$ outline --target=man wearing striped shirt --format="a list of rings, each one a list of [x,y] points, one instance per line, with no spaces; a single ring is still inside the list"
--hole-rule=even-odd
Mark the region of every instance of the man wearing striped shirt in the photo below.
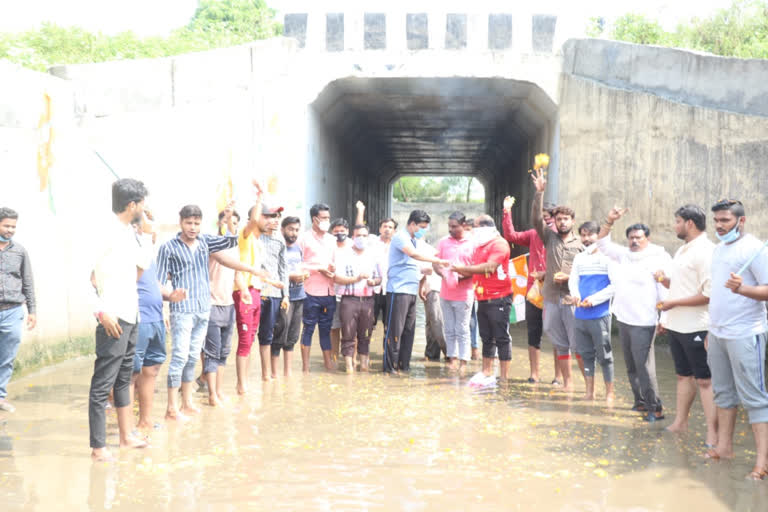
[[[243,264],[238,260],[218,253],[237,245],[237,236],[213,236],[199,233],[203,213],[197,205],[186,205],[180,211],[180,231],[175,238],[165,243],[160,247],[157,258],[157,278],[163,284],[170,278],[174,289],[186,290],[186,299],[170,305],[172,344],[172,354],[168,372],[168,401],[166,420],[185,419],[186,415],[200,412],[191,401],[195,367],[207,330],[210,313],[209,259],[213,258],[224,266],[240,271],[258,274],[259,270]],[[177,390],[180,386],[182,393],[182,408],[178,407]]]
[[[262,217],[266,220],[263,233],[258,238],[264,249],[263,267],[269,275],[269,279],[264,283],[261,292],[261,309],[258,335],[262,377],[262,381],[268,381],[270,377],[271,346],[274,336],[274,329],[280,309],[287,309],[289,302],[289,282],[286,261],[286,247],[283,237],[277,232],[283,207],[271,207],[262,202]]]
[[[574,334],[576,350],[583,360],[587,400],[594,400],[595,359],[601,364],[606,390],[606,402],[610,404],[614,399],[614,390],[613,383],[614,367],[611,343],[611,322],[610,301],[614,292],[609,273],[611,269],[611,260],[600,252],[595,244],[599,231],[597,223],[589,220],[579,227],[579,232],[585,251],[576,255],[573,261],[572,269],[569,279],[569,289],[572,305],[576,306],[574,314]]]

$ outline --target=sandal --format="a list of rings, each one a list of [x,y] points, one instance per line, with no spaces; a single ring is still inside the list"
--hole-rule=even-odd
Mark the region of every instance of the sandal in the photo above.
[[[721,458],[719,453],[713,448],[709,448],[705,453],[704,458],[714,460],[718,460]]]
[[[756,465],[749,474],[745,478],[749,480],[757,481],[762,480],[768,475],[768,471],[764,468],[758,468]]]

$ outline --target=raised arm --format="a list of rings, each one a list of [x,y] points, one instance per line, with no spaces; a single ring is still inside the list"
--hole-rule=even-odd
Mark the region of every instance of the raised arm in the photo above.
[[[256,199],[253,208],[257,219],[261,211],[261,206],[263,195],[263,191],[259,182],[254,178],[252,182],[256,193]],[[258,237],[262,234],[255,219],[251,219],[249,218],[242,230],[243,234],[246,239],[251,233]]]
[[[356,212],[355,225],[361,225],[365,224],[364,219],[365,206],[363,202],[358,200],[356,203]]]
[[[546,234],[544,228],[542,212],[543,206],[543,195],[546,188],[546,179],[544,176],[544,171],[541,169],[532,172],[532,179],[536,191],[532,201],[532,206],[531,217],[534,229],[543,242],[545,240]]]
[[[608,213],[602,224],[598,236],[598,240],[607,237],[610,233],[614,223],[618,220],[625,214],[628,212],[628,208],[621,208],[614,206]]]
[[[514,198],[508,196],[504,198],[503,209],[502,229],[504,238],[511,243],[516,245],[527,246],[531,246],[531,239],[532,235],[535,231],[530,230],[522,231],[516,231],[514,227],[511,210],[514,203]]]

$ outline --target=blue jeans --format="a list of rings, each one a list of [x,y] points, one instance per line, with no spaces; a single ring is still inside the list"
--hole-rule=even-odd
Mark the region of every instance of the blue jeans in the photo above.
[[[311,346],[311,340],[316,326],[318,326],[320,344],[322,351],[327,351],[331,350],[330,332],[333,318],[336,307],[336,298],[334,295],[328,296],[314,296],[307,294],[304,304],[303,315],[303,322],[304,326],[301,343],[305,346]]]
[[[170,317],[172,344],[172,353],[168,371],[167,384],[169,388],[178,388],[182,382],[192,382],[195,378],[195,366],[199,358],[200,352],[207,333],[210,311],[192,313],[176,312],[171,312]]]
[[[4,399],[7,395],[7,387],[13,372],[13,366],[19,347],[21,340],[24,312],[22,305],[6,310],[0,311],[0,399]]]
[[[261,306],[260,321],[258,334],[259,346],[268,346],[272,344],[274,333],[274,329],[280,309],[282,299],[273,297],[265,297],[261,296]]]

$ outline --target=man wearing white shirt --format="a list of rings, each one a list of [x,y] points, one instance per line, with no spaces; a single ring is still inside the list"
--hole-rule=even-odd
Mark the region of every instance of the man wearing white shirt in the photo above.
[[[632,409],[643,413],[646,420],[650,422],[664,419],[662,403],[659,396],[655,368],[654,340],[658,321],[657,305],[666,298],[666,291],[654,277],[654,272],[660,268],[667,268],[671,260],[669,254],[660,246],[650,243],[650,229],[644,224],[633,224],[625,231],[630,247],[623,247],[611,242],[610,233],[612,226],[627,210],[612,208],[602,226],[596,244],[600,251],[618,264],[611,278],[615,288],[614,313],[617,318],[628,377],[632,388],[635,402]]]
[[[660,330],[666,330],[677,376],[676,405],[675,420],[666,429],[673,432],[686,432],[688,428],[689,413],[698,387],[707,426],[706,444],[713,447],[717,441],[717,427],[710,369],[707,362],[707,352],[704,344],[707,334],[709,320],[708,307],[710,292],[712,254],[715,246],[706,235],[706,215],[703,209],[696,205],[689,204],[681,207],[675,212],[675,230],[677,237],[686,243],[675,252],[669,273],[660,268],[656,275],[657,280],[669,289],[669,295],[661,305]]]
[[[600,252],[596,244],[599,228],[596,222],[589,221],[582,224],[578,229],[585,251],[575,255],[569,280],[569,289],[572,305],[576,306],[574,314],[574,334],[576,350],[583,360],[587,400],[594,400],[595,361],[601,364],[606,391],[606,403],[611,404],[614,399],[614,364],[611,343],[611,320],[610,301],[614,293],[614,289],[610,276],[614,264],[609,258]]]
[[[151,264],[151,243],[141,246],[136,232],[132,225],[141,221],[144,210],[144,198],[149,194],[143,183],[132,179],[120,179],[112,184],[112,210],[115,216],[99,238],[100,244],[95,254],[95,263],[92,268],[91,281],[97,295],[94,313],[99,322],[95,334],[96,359],[89,394],[89,418],[90,444],[93,460],[111,460],[111,455],[106,446],[106,418],[105,409],[110,391],[114,390],[114,402],[118,423],[120,448],[142,448],[148,445],[145,440],[133,436],[134,419],[130,399],[130,388],[134,355],[138,332],[138,301],[137,280]]]
[[[765,348],[768,326],[764,301],[768,300],[768,252],[754,236],[745,233],[744,227],[746,219],[743,204],[738,200],[724,199],[712,206],[717,237],[721,243],[716,246],[712,256],[712,285],[709,306],[708,363],[711,370],[715,403],[717,407],[718,439],[717,446],[708,450],[706,456],[712,459],[733,458],[733,435],[739,401],[747,411],[756,444],[756,462],[747,479],[762,480],[768,473],[768,394],[765,383]]]

